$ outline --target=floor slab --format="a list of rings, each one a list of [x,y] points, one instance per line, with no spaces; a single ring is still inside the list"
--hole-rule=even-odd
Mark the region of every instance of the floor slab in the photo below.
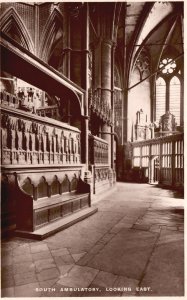
[[[2,297],[79,297],[156,296],[184,296],[184,199],[175,198],[176,193],[172,191],[145,184],[117,183],[115,191],[98,201],[92,203],[93,207],[98,208],[98,212],[76,224],[41,241],[36,241],[17,237],[2,240]]]

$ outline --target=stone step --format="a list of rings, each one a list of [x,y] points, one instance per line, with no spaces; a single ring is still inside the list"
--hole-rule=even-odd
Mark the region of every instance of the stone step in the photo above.
[[[33,232],[23,231],[19,230],[15,230],[15,236],[26,238],[29,238],[37,240],[42,240],[60,231],[65,229],[78,222],[90,216],[98,211],[98,208],[92,207],[88,207],[70,215],[65,217],[46,225],[41,228],[36,230]]]

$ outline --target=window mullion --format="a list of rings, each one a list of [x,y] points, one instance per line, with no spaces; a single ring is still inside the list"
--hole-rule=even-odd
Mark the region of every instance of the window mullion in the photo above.
[[[167,79],[166,84],[166,111],[165,112],[169,111],[170,109],[170,83]]]

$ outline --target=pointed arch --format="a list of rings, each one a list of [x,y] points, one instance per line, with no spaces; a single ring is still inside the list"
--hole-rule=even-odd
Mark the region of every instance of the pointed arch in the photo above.
[[[47,61],[47,59],[48,59],[55,35],[57,32],[57,30],[61,28],[63,31],[63,17],[61,13],[56,9],[54,9],[51,15],[48,19],[46,23],[46,25],[42,33],[41,39],[41,43],[39,52],[39,56],[42,60]]]
[[[13,7],[10,8],[4,12],[0,19],[0,24],[1,31],[2,31],[8,35],[11,29],[16,29],[16,33],[18,34],[20,44],[32,53],[34,53],[34,45],[31,37],[23,21],[19,15]]]
[[[173,4],[169,2],[168,3],[162,2],[153,2],[152,7],[149,13],[146,17],[143,25],[140,30],[139,35],[137,39],[137,44],[142,44],[142,43],[149,34],[165,19],[173,12]]]

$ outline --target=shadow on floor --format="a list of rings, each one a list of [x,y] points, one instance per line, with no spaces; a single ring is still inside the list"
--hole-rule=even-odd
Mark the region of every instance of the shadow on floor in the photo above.
[[[162,186],[158,184],[154,185],[151,186],[156,189],[157,188],[163,189],[164,190],[168,190],[172,193],[171,197],[176,198],[184,199],[184,190],[183,188],[175,189],[174,189],[169,186]]]

